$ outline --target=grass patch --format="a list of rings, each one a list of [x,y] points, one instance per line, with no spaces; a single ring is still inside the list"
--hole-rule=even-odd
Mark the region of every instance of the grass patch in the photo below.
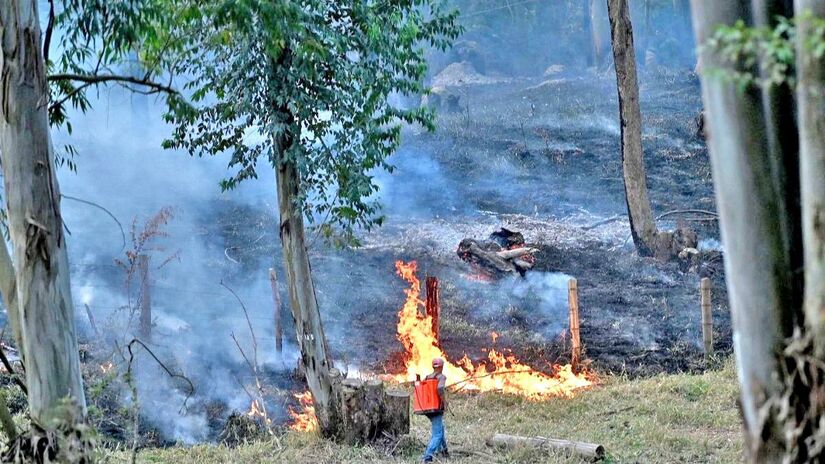
[[[446,417],[447,435],[454,456],[448,462],[466,464],[484,462],[513,463],[579,463],[580,459],[560,454],[524,449],[494,452],[485,446],[484,440],[495,432],[529,436],[540,436],[601,443],[606,447],[610,463],[653,462],[681,462],[728,463],[741,461],[742,437],[736,402],[738,391],[732,361],[728,361],[719,369],[699,375],[679,374],[632,380],[621,377],[607,377],[598,387],[582,392],[575,398],[536,402],[513,396],[491,393],[478,395],[460,394],[451,397],[451,413]],[[416,463],[430,434],[426,418],[414,416],[410,438],[396,447],[394,456],[377,447],[349,447],[329,442],[315,435],[291,432],[277,438],[243,445],[233,449],[212,445],[141,450],[137,461],[141,463],[277,463]],[[108,462],[128,462],[129,453],[111,452],[107,457]],[[480,454],[460,456],[458,450]]]

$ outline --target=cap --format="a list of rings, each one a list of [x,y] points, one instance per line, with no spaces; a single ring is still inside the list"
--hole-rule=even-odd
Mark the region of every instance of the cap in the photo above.
[[[432,362],[432,366],[435,367],[443,367],[444,363],[444,360],[440,358],[434,358]]]

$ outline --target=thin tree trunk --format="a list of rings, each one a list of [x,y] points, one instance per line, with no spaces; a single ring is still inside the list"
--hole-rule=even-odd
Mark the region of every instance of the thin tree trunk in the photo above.
[[[702,77],[703,99],[710,129],[709,143],[715,188],[725,254],[726,277],[733,321],[733,338],[738,367],[748,455],[751,460],[759,462],[782,462],[781,421],[768,414],[759,414],[765,402],[782,392],[779,371],[779,360],[785,339],[791,335],[794,319],[792,312],[784,310],[793,297],[783,229],[782,210],[778,199],[785,193],[776,191],[761,93],[756,87],[741,92],[733,82],[705,73]],[[697,44],[704,44],[720,24],[732,25],[740,19],[751,25],[750,3],[746,0],[724,1],[691,0]],[[703,70],[730,70],[732,66],[718,56],[712,49],[705,47],[699,60]]]
[[[592,38],[592,42],[594,58],[594,65],[597,69],[601,67],[604,61],[606,54],[606,33],[604,29],[604,21],[606,14],[604,0],[589,0],[590,32]]]
[[[583,4],[583,24],[582,26],[586,51],[586,64],[588,67],[597,65],[597,53],[595,49],[596,46],[594,38],[594,33],[592,25],[591,8],[591,0],[582,0]]]
[[[6,242],[1,238],[2,242],[0,249],[0,291],[3,301],[4,306],[6,307],[8,319],[16,346],[20,353],[22,358],[23,353],[22,346],[22,329],[20,323],[20,317],[19,308],[17,302],[17,292],[14,266],[10,256]]]
[[[809,38],[815,33],[809,20],[802,19],[798,24],[797,68],[798,78],[797,96],[799,109],[800,149],[800,164],[805,281],[804,298],[804,311],[809,325],[814,331],[815,348],[818,359],[825,359],[825,110],[825,58],[816,58],[806,44]],[[817,18],[825,19],[825,0],[796,0],[796,11],[802,15],[809,11]]]
[[[772,176],[776,191],[785,193],[777,198],[783,223],[781,229],[784,235],[786,257],[788,263],[782,266],[790,270],[803,268],[803,253],[799,174],[799,141],[793,90],[788,83],[763,87],[762,92],[763,110],[766,121],[766,132],[772,172]],[[778,16],[790,18],[794,15],[793,0],[752,0],[751,5],[755,27],[776,27]],[[803,316],[802,307],[803,279],[786,276],[793,286],[786,310],[792,313],[801,324]],[[762,67],[759,74],[765,79],[770,71]]]
[[[286,279],[298,345],[300,349],[307,382],[311,391],[320,428],[323,436],[334,436],[339,432],[340,416],[334,387],[335,377],[331,372],[334,366],[329,351],[317,302],[308,254],[306,247],[303,214],[297,203],[300,191],[300,178],[294,162],[290,160],[283,161],[295,140],[292,135],[287,132],[278,137],[276,144],[279,158],[276,173],[280,218],[280,234],[285,263]],[[291,121],[285,125],[292,127]]]
[[[612,42],[617,81],[621,128],[621,151],[626,198],[633,240],[640,255],[649,256],[653,254],[657,237],[657,233],[647,189],[641,136],[642,134],[640,105],[632,27],[627,0],[607,0],[611,28]]]
[[[0,1],[0,30],[2,34],[2,60],[0,64],[0,144],[10,234],[14,249],[17,290],[22,326],[22,350],[25,355],[29,405],[33,421],[42,427],[51,427],[53,419],[77,421],[82,419],[86,410],[74,321],[74,310],[71,297],[66,243],[60,211],[60,198],[50,141],[47,111],[48,98],[36,0]],[[72,414],[60,404],[68,396],[79,408],[78,414]]]

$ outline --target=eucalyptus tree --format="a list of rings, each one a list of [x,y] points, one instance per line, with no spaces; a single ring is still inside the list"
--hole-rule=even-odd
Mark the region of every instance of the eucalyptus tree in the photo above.
[[[425,45],[445,49],[460,32],[456,12],[449,11],[441,0],[299,0],[251,0],[243,2],[217,1],[189,26],[184,35],[195,40],[189,56],[181,62],[178,74],[193,77],[186,87],[195,106],[181,104],[167,118],[177,126],[166,146],[180,148],[199,156],[230,152],[232,173],[221,185],[227,189],[256,176],[261,162],[275,169],[280,220],[279,230],[285,263],[289,297],[306,378],[313,397],[322,433],[333,437],[341,430],[334,383],[336,375],[324,332],[311,271],[305,234],[305,220],[327,239],[340,244],[355,244],[355,228],[371,229],[384,221],[375,197],[378,187],[373,176],[376,170],[393,170],[387,158],[400,144],[402,124],[420,124],[432,130],[434,117],[426,108],[398,108],[387,103],[390,93],[420,94],[426,91],[422,83],[426,70]]]
[[[703,99],[708,116],[710,154],[724,246],[727,284],[733,318],[734,342],[746,439],[746,455],[750,462],[818,462],[823,460],[825,368],[825,184],[825,111],[825,0],[715,1],[692,0],[694,25],[701,52]]]
[[[137,77],[119,73],[118,66],[143,41],[160,40],[155,29],[167,8],[161,0],[131,1],[77,0],[49,1],[47,29],[42,35],[37,0],[0,1],[0,147],[9,234],[13,250],[3,249],[0,253],[0,289],[25,365],[29,405],[33,423],[43,429],[51,429],[59,422],[82,420],[86,411],[74,321],[74,308],[71,296],[67,247],[60,205],[61,196],[55,166],[60,160],[72,164],[70,147],[67,157],[56,154],[51,144],[50,123],[71,130],[66,111],[68,104],[84,112],[91,107],[85,93],[96,85],[118,83],[142,92],[173,92],[170,86],[154,80],[162,60],[150,63],[145,76]],[[58,58],[50,57],[53,42],[60,44]],[[74,407],[64,407],[66,397],[74,403]]]
[[[621,134],[621,158],[626,202],[632,237],[638,253],[643,256],[650,256],[656,251],[659,234],[656,226],[648,193],[642,142],[642,123],[633,32],[628,0],[607,0],[607,5],[611,27],[612,47],[617,81]]]

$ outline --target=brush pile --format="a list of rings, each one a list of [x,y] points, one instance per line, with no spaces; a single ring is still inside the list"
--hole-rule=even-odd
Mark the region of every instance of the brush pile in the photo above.
[[[521,233],[512,231],[505,228],[501,229],[490,234],[487,240],[477,240],[470,238],[463,239],[459,244],[457,251],[458,256],[464,261],[468,263],[478,272],[491,278],[498,279],[515,272],[523,276],[528,270],[532,269],[535,263],[534,253],[539,250],[527,246]]]

